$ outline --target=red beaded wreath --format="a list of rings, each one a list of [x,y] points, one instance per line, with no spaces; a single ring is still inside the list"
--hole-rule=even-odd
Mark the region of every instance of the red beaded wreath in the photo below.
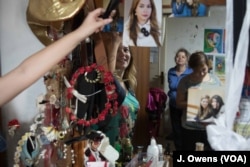
[[[73,96],[72,92],[76,83],[78,77],[83,74],[87,72],[88,73],[94,70],[96,70],[102,73],[103,79],[104,80],[102,80],[105,86],[107,101],[105,105],[105,107],[96,118],[91,118],[93,119],[88,120],[77,118],[78,117],[74,114],[73,113],[71,108],[70,107],[66,107],[66,112],[70,114],[70,119],[80,125],[89,126],[97,123],[100,121],[101,121],[105,120],[106,116],[109,112],[113,115],[115,115],[118,109],[117,94],[115,91],[116,87],[114,84],[114,79],[112,73],[104,70],[103,66],[99,66],[96,64],[92,64],[92,65],[84,67],[81,67],[74,73],[70,82],[71,87],[67,88],[67,95],[68,99],[72,99],[74,97]]]

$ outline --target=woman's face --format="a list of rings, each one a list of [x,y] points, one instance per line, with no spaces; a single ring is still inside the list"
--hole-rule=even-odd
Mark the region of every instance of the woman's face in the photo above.
[[[187,64],[187,57],[185,53],[186,52],[179,52],[175,58],[175,61],[177,65],[183,65]]]
[[[124,46],[120,45],[118,49],[116,61],[116,69],[119,70],[125,70],[129,65],[131,58],[131,54],[129,48]]]
[[[213,109],[217,109],[218,105],[217,100],[213,98],[211,102],[211,103]]]
[[[152,11],[152,7],[150,1],[151,0],[140,0],[135,10],[135,14],[137,18],[139,23],[141,24],[145,24],[149,19],[151,15]]]
[[[207,108],[209,103],[209,100],[207,98],[203,98],[201,101],[201,105],[203,108]]]
[[[193,73],[196,77],[198,79],[202,79],[207,75],[208,71],[208,65],[204,64],[205,65],[202,65],[193,69]]]

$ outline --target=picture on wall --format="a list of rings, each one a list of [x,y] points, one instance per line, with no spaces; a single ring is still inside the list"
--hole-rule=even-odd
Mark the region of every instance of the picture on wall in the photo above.
[[[215,74],[218,76],[225,76],[225,56],[223,56],[215,55],[215,69],[214,67],[215,71]]]
[[[209,72],[213,73],[214,69],[214,55],[207,54],[209,55],[207,55],[210,65],[212,66],[209,68]]]
[[[171,0],[170,7],[171,5],[172,13],[168,16],[172,18],[189,17],[203,17],[208,15],[208,7],[203,3],[198,1],[198,2],[189,1],[183,0]]]
[[[123,45],[126,46],[152,47],[158,47],[162,45],[161,43],[162,35],[161,37],[162,17],[162,0],[148,0],[144,1],[136,0],[130,1],[126,0],[128,1],[124,1],[124,22],[123,41]]]
[[[204,52],[207,53],[221,53],[221,54],[225,53],[224,49],[225,41],[225,36],[224,38],[225,33],[224,29],[205,29],[204,32]]]
[[[212,122],[214,117],[219,115],[219,111],[220,109],[224,104],[225,98],[224,91],[224,87],[219,87],[215,88],[205,89],[193,88],[189,88],[188,92],[188,96],[187,115],[187,121],[196,122]]]

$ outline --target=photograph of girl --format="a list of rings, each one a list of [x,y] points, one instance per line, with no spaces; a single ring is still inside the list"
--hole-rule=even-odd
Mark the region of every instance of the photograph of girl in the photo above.
[[[160,0],[134,0],[132,1],[125,1],[125,7],[124,22],[123,45],[126,46],[133,46],[152,47],[156,47],[161,46],[161,29],[160,31],[162,16],[162,1]],[[128,11],[129,13],[126,12]]]
[[[224,92],[223,88],[217,87],[219,88],[209,89],[200,89],[190,88],[188,92],[189,94],[188,103],[187,120],[197,122],[213,122],[213,118],[217,118],[220,114],[220,110],[221,108],[224,104]],[[198,101],[197,98],[193,97],[200,97]]]

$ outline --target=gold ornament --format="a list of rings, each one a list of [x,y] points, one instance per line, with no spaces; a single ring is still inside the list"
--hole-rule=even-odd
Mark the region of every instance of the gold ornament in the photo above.
[[[72,18],[83,6],[85,2],[85,0],[30,0],[28,6],[27,12],[31,14],[34,18],[40,21],[47,21],[51,22],[65,20]]]
[[[28,9],[27,7],[26,15],[27,21],[31,30],[40,41],[41,42],[46,46],[52,43],[56,40],[53,35],[53,34],[57,34],[58,35],[62,34],[63,29],[65,20],[69,20],[70,19],[80,11],[85,3],[86,0],[29,0]]]

